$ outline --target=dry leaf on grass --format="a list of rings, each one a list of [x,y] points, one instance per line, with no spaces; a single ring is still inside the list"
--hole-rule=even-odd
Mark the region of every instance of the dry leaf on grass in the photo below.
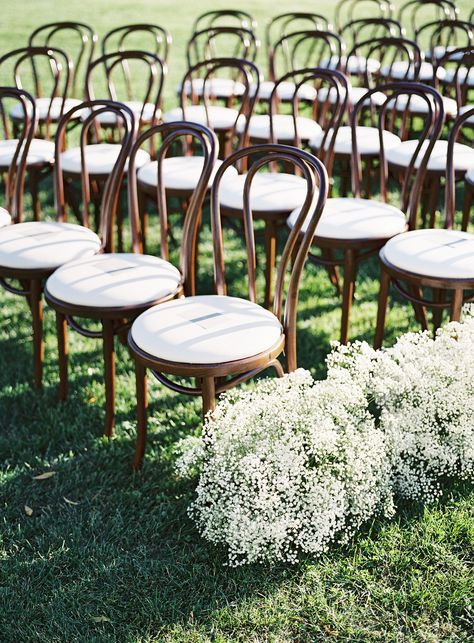
[[[56,474],[56,472],[54,471],[48,471],[50,472],[45,472],[33,477],[33,479],[38,480],[44,480],[50,478]]]
[[[91,617],[91,620],[97,623],[102,623],[109,622],[110,624],[111,620],[107,617],[102,615],[101,616],[97,616]]]
[[[24,507],[25,514],[28,516],[31,516],[33,514],[33,510],[30,506],[26,505]]]
[[[68,497],[63,497],[63,499],[67,504],[71,505],[76,506],[80,504],[80,502],[73,501],[67,498]]]

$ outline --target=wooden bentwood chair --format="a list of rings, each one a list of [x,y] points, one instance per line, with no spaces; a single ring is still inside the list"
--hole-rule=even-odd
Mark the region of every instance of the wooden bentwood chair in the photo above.
[[[214,246],[215,295],[188,297],[151,308],[136,319],[129,333],[129,345],[136,364],[137,406],[137,443],[134,462],[135,467],[140,466],[144,453],[146,438],[146,423],[147,389],[146,370],[150,369],[158,380],[174,391],[202,397],[204,416],[215,407],[216,395],[246,380],[272,366],[280,377],[284,371],[278,357],[285,351],[287,370],[292,372],[296,367],[296,319],[300,281],[310,243],[326,200],[328,189],[327,173],[321,162],[308,153],[289,146],[266,144],[242,149],[229,156],[220,167],[216,175],[211,192],[211,218]],[[257,304],[256,271],[256,251],[253,219],[250,198],[251,184],[260,168],[276,162],[292,164],[300,171],[306,182],[307,190],[300,217],[288,239],[279,264],[272,312]],[[222,178],[228,167],[254,156],[243,190],[245,240],[247,260],[248,300],[227,295],[223,239],[223,229],[219,193]],[[295,258],[285,294],[285,281],[301,225],[307,216],[311,219],[304,239]],[[187,387],[172,380],[170,376],[196,378],[196,387]]]
[[[441,325],[443,309],[449,308],[451,321],[459,321],[463,304],[474,301],[474,235],[464,231],[453,230],[455,210],[455,149],[456,141],[462,129],[474,115],[474,107],[456,119],[449,135],[447,158],[445,211],[445,229],[413,229],[390,240],[380,252],[381,278],[375,344],[375,348],[380,348],[383,340],[386,312],[390,287],[392,283],[398,293],[413,303],[417,319],[424,330],[428,328],[425,309],[429,308],[433,310],[433,319],[435,330]],[[428,299],[423,294],[423,289],[433,289],[433,299]]]
[[[128,173],[132,253],[114,253],[110,242],[113,232],[113,217],[120,181],[115,170],[115,193],[111,193],[109,206],[102,212],[102,243],[100,255],[79,260],[63,266],[48,279],[45,289],[46,300],[56,312],[58,339],[60,375],[60,399],[65,399],[67,392],[67,360],[66,335],[67,325],[86,337],[102,339],[103,343],[106,403],[104,434],[111,437],[114,426],[115,392],[115,362],[114,337],[123,338],[132,320],[148,308],[181,296],[194,293],[194,251],[200,212],[210,176],[217,156],[217,140],[212,132],[200,125],[180,122],[152,127],[141,134],[131,149]],[[170,147],[177,139],[192,137],[204,150],[204,158],[200,177],[188,209],[184,225],[180,270],[164,259],[142,253],[137,194],[137,159],[141,146],[157,135],[163,137],[163,143],[157,154],[158,174],[162,172],[163,161]],[[160,218],[162,246],[167,247],[166,237],[168,230],[165,190],[160,180],[156,195]],[[83,327],[75,318],[90,319],[100,322],[101,329],[93,332]]]

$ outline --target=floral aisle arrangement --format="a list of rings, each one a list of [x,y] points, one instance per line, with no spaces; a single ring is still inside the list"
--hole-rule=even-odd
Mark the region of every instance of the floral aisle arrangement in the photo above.
[[[325,381],[314,381],[308,372],[300,370],[281,379],[262,380],[251,390],[233,390],[222,397],[215,412],[205,423],[202,438],[189,438],[181,443],[177,468],[181,475],[198,475],[196,496],[189,510],[204,538],[227,547],[230,565],[264,561],[297,561],[299,554],[320,554],[333,542],[345,542],[368,520],[376,515],[392,516],[396,497],[431,501],[440,495],[445,478],[474,479],[474,317],[469,316],[463,324],[453,323],[438,332],[434,339],[427,333],[412,333],[402,336],[392,348],[376,351],[364,342],[342,347],[337,345],[327,359],[328,375]]]

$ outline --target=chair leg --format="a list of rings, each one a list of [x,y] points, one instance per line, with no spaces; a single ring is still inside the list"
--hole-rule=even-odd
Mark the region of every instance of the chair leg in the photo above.
[[[474,189],[467,183],[465,183],[464,188],[463,208],[462,215],[462,231],[467,231],[469,223],[474,193]]]
[[[415,314],[415,318],[417,322],[421,325],[423,331],[428,330],[428,324],[425,307],[418,303],[412,302]],[[409,287],[409,290],[415,298],[422,299],[423,294],[421,287],[413,285]]]
[[[215,381],[213,377],[202,377],[202,388],[203,410],[203,418],[204,420],[208,412],[214,411],[216,404]]]
[[[62,313],[56,312],[56,327],[57,331],[58,353],[59,377],[59,400],[63,401],[67,399],[68,385],[68,355],[67,332],[67,324],[66,317]]]
[[[33,344],[34,366],[34,382],[36,388],[42,388],[42,376],[44,357],[43,324],[43,313],[42,290],[41,280],[34,279],[30,283],[30,296],[29,300],[33,321]]]
[[[340,340],[341,344],[346,344],[348,340],[349,322],[350,313],[353,297],[356,268],[355,250],[351,249],[347,249],[344,253],[344,268],[343,293],[341,327],[341,335]]]
[[[275,223],[268,219],[265,223],[265,229],[264,236],[266,264],[265,271],[265,307],[270,308],[272,303],[273,291],[273,278],[276,261],[277,232]]]
[[[389,293],[390,281],[390,276],[381,266],[380,284],[376,328],[374,343],[374,349],[381,349],[383,342],[385,324]]]
[[[433,326],[435,334],[440,327],[442,323],[443,312],[443,308],[439,307],[435,307],[433,310]],[[444,301],[445,291],[440,289],[434,289],[433,296],[433,301],[436,303],[443,303]]]
[[[148,223],[147,200],[147,196],[143,191],[138,188],[138,202],[140,222],[143,251],[146,255],[147,249],[146,242],[147,244]]]
[[[438,200],[440,189],[440,178],[435,176],[430,183],[429,209],[430,221],[430,227],[434,229],[436,222],[436,215],[438,204]]]
[[[106,414],[105,416],[104,435],[109,438],[113,435],[115,419],[115,362],[114,339],[114,326],[113,321],[104,319],[102,323],[103,345],[104,365],[105,395]]]
[[[136,470],[141,467],[145,451],[147,436],[147,408],[148,404],[147,391],[147,372],[145,367],[137,360],[135,364],[136,390],[137,406],[137,436],[135,452],[132,467]]]
[[[456,289],[453,293],[453,297],[451,307],[451,321],[460,321],[462,308],[463,304],[463,289]]]
[[[37,171],[31,168],[28,173],[29,187],[32,199],[34,221],[39,221],[41,213],[40,209],[39,196],[39,175]]]

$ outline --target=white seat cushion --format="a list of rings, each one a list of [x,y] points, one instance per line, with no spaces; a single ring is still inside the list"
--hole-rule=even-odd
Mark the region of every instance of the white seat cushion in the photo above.
[[[96,254],[100,249],[101,243],[99,237],[92,231],[82,226],[68,223],[50,222],[26,222],[0,228],[0,266],[19,269],[54,269],[69,261]]]
[[[470,183],[474,185],[474,167],[471,168],[471,169],[466,172],[465,179],[466,180]]]
[[[369,58],[359,55],[352,55],[348,57],[344,56],[340,57],[341,68],[345,68],[347,74],[352,75],[365,73],[366,69],[373,74],[379,71],[380,67],[380,62],[373,58]],[[335,69],[337,68],[339,61],[339,56],[333,56],[330,58],[325,58],[321,60],[319,66],[324,68]]]
[[[242,96],[245,92],[245,85],[241,82],[228,78],[211,78],[206,83],[206,93],[212,96],[225,98],[229,98],[233,96]],[[185,83],[185,93],[187,96],[191,95],[191,87],[193,88],[194,92],[198,97],[203,95],[204,78],[194,78],[192,81],[188,80]],[[181,83],[177,87],[177,93],[181,93]]]
[[[122,119],[115,112],[107,111],[109,112],[104,112],[98,115],[97,120],[102,125],[115,125],[117,122],[122,125]],[[139,101],[120,101],[130,108],[136,118],[139,119],[143,107],[143,103]],[[148,123],[152,121],[155,110],[155,104],[151,103],[146,103],[143,113],[142,121]],[[83,109],[81,115],[83,120],[88,117],[90,113],[90,109]],[[157,107],[155,116],[155,120],[159,118],[161,113]]]
[[[452,83],[456,79],[460,83],[467,83],[470,87],[474,86],[474,67],[467,68],[462,65],[456,75],[456,67],[450,67],[444,70],[444,74],[442,80],[446,83]]]
[[[61,113],[62,101],[62,97],[54,97],[53,99],[49,116],[51,121],[58,121],[61,115],[80,104],[82,101],[78,99],[70,98],[66,98],[63,112]],[[46,120],[51,102],[51,97],[43,97],[35,100],[37,116],[38,120]],[[16,103],[10,111],[11,118],[19,120],[23,119],[23,107],[21,103]],[[76,118],[79,118],[80,114],[78,111]],[[31,109],[28,105],[28,110],[30,113]]]
[[[292,115],[274,114],[273,119],[274,135],[276,140],[286,142],[294,140],[295,135],[295,131],[293,119]],[[248,130],[249,137],[265,140],[270,140],[270,117],[267,115],[256,115],[251,117]],[[321,132],[321,126],[310,118],[298,116],[296,120],[298,136],[302,141],[307,141]],[[244,124],[239,123],[237,130],[240,134],[244,128]]]
[[[411,140],[403,142],[399,145],[388,150],[386,155],[388,162],[403,167],[407,167],[415,151],[418,144],[418,140]],[[474,149],[464,144],[455,143],[454,150],[454,164],[455,170],[460,171],[467,170],[474,166]],[[428,170],[435,171],[445,171],[447,162],[447,152],[448,142],[443,140],[436,141],[428,162]],[[428,143],[425,140],[415,162],[415,168],[419,167]]]
[[[380,70],[380,74],[385,77],[390,77],[399,80],[414,80],[415,76],[415,66],[407,61],[396,61],[391,65],[385,65]],[[434,75],[434,69],[432,64],[425,61],[423,61],[420,66],[418,80],[421,82],[433,80]],[[437,79],[442,80],[444,76],[444,68],[438,68],[437,73]]]
[[[380,154],[380,150],[379,133],[377,128],[373,127],[358,126],[356,131],[357,135],[358,151],[361,156],[368,155],[375,155]],[[350,126],[343,126],[339,128],[336,136],[335,149],[335,154],[352,155],[352,135]],[[387,150],[401,143],[401,139],[391,132],[383,131],[384,149]],[[313,149],[318,150],[321,144],[324,135],[322,131],[319,135],[310,140],[310,145]],[[330,130],[325,143],[325,147],[327,150],[331,141],[332,130]]]
[[[151,308],[139,316],[132,325],[131,334],[134,341],[143,351],[160,359],[187,364],[210,364],[230,362],[254,356],[269,350],[278,342],[282,335],[282,327],[277,317],[267,310],[256,304],[239,298],[212,295],[191,297],[171,301]]]
[[[91,175],[105,175],[110,174],[118,157],[121,147],[119,144],[100,143],[100,144],[85,145],[85,155],[87,171]],[[80,174],[82,170],[81,165],[81,151],[79,147],[76,147],[65,150],[61,155],[61,171]],[[150,155],[144,150],[139,149],[136,158],[136,164],[138,168],[150,161]],[[125,166],[125,172],[128,167],[128,159]]]
[[[280,100],[287,101],[292,100],[296,89],[296,84],[288,81],[284,81],[279,84],[277,91],[277,96]],[[311,101],[315,100],[317,93],[315,87],[306,82],[298,89],[298,97],[302,100]],[[263,81],[259,86],[258,98],[261,100],[269,100],[275,85],[275,82],[271,81]],[[257,86],[253,85],[250,90],[250,95],[254,97]]]
[[[391,205],[382,202],[357,198],[328,198],[320,220],[318,223],[315,236],[334,239],[350,240],[365,239],[387,239],[406,230],[406,216],[402,211]],[[299,215],[301,208],[297,208],[289,216],[287,221],[288,227],[293,228]],[[306,232],[311,217],[307,217],[303,223],[302,232]]]
[[[176,292],[181,281],[180,272],[170,263],[154,256],[126,253],[112,253],[89,257],[65,264],[53,273],[47,281],[48,292],[57,299],[75,305],[102,308],[141,305],[155,302]]]
[[[10,224],[11,222],[11,216],[9,212],[4,208],[0,207],[0,227],[2,227]]]
[[[328,93],[329,95],[329,101],[332,105],[336,102],[337,94],[335,87],[323,87],[318,90],[317,96],[319,101],[324,102],[328,99]],[[349,86],[348,91],[348,100],[350,104],[354,105],[369,91],[364,87],[357,87]],[[368,107],[371,103],[376,106],[382,106],[386,99],[386,95],[381,92],[375,92],[370,97],[363,101],[363,105]]]
[[[53,142],[40,139],[32,139],[27,158],[27,166],[28,166],[54,163],[54,154],[55,148]],[[18,139],[8,139],[0,141],[0,167],[7,168],[11,165],[14,155],[18,145]],[[21,160],[19,155],[18,160]]]
[[[302,205],[306,197],[307,191],[306,181],[301,177],[291,174],[270,172],[266,173],[259,172],[253,179],[250,191],[250,204],[253,211],[290,212],[295,208]],[[243,191],[246,178],[246,174],[233,177],[224,176],[220,186],[219,198],[222,206],[239,210],[243,210]]]
[[[393,265],[406,271],[420,275],[452,279],[474,279],[474,235],[466,232],[438,229],[422,229],[404,233],[393,238],[386,244],[383,250],[386,260]]]
[[[163,176],[165,188],[177,190],[195,190],[201,175],[204,158],[192,156],[184,157],[179,156],[177,157],[168,157],[163,160]],[[153,161],[146,164],[139,169],[137,174],[138,180],[150,186],[156,187],[158,179],[157,172],[157,161]],[[223,161],[217,160],[213,169],[208,186],[211,187],[216,173]],[[237,176],[237,170],[232,166],[226,170],[226,174]]]
[[[421,96],[404,94],[399,96],[395,99],[395,103],[397,111],[404,111],[408,105],[408,112],[415,114],[428,114],[428,103]],[[446,115],[452,117],[456,117],[458,110],[456,100],[446,97],[442,97],[444,107]]]
[[[465,105],[460,107],[459,110],[459,115],[461,115],[470,110],[474,109],[474,104],[469,104],[471,105]],[[470,117],[465,121],[467,124],[474,125],[474,115]]]
[[[227,130],[233,127],[238,117],[238,110],[221,106],[209,105],[208,107],[209,123],[211,128]],[[208,126],[207,125],[206,111],[203,105],[190,105],[185,107],[186,121],[193,122]],[[166,112],[163,116],[163,121],[166,123],[174,122],[183,120],[183,116],[182,109],[178,107]]]

